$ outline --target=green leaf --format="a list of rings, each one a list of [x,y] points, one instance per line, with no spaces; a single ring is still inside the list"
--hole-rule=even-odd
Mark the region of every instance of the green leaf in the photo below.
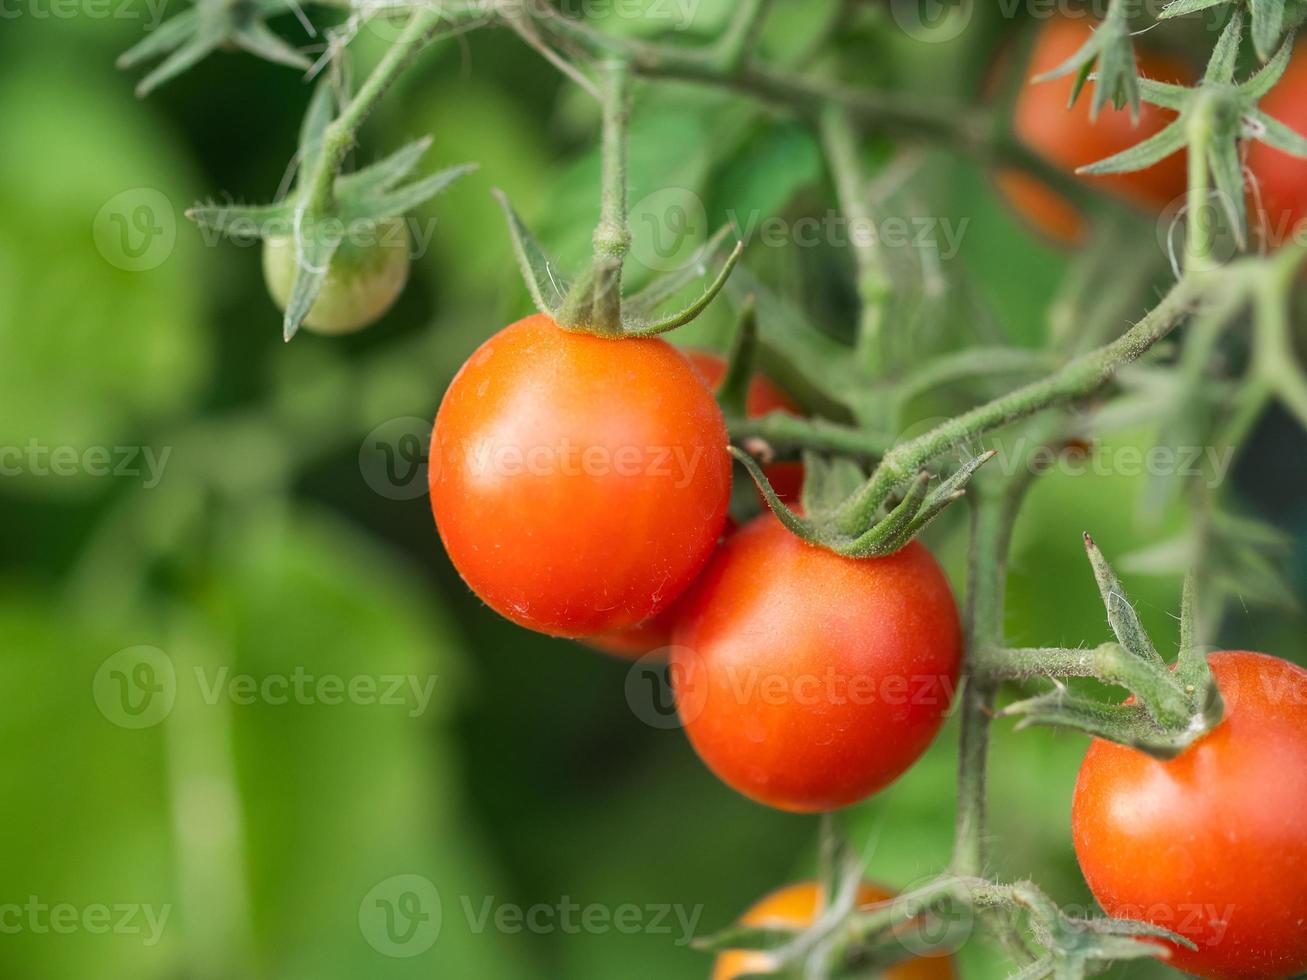
[[[1243,17],[1241,12],[1236,10],[1219,38],[1208,63],[1203,80],[1208,83],[1225,84],[1233,83],[1240,45],[1243,34]]]
[[[265,19],[292,11],[294,0],[271,0],[251,6],[226,0],[197,0],[195,6],[177,15],[156,29],[154,33],[124,53],[117,61],[120,68],[133,67],[146,60],[167,55],[164,61],[137,85],[137,95],[142,97],[190,68],[214,51],[224,47],[237,47],[271,62],[308,71],[311,66],[309,59],[266,27]]]
[[[1060,683],[1053,691],[1010,704],[998,712],[998,717],[1015,717],[1019,719],[1018,728],[1033,726],[1052,727],[1078,731],[1139,750],[1160,759],[1174,758],[1192,743],[1197,735],[1192,732],[1167,733],[1160,729],[1141,705],[1107,704],[1072,694]]]
[[[537,309],[542,312],[552,314],[560,308],[571,288],[571,283],[562,276],[501,191],[495,189],[493,193],[503,209],[508,225],[515,255],[522,275]]]
[[[1161,666],[1163,662],[1139,620],[1136,612],[1119,580],[1089,535],[1085,533],[1084,540],[1086,549],[1107,614],[1109,623],[1121,646],[1132,655],[1144,661]]]
[[[432,144],[433,138],[428,135],[410,143],[381,160],[347,175],[342,175],[337,183],[337,191],[343,195],[376,195],[389,189],[409,175],[415,168]]]
[[[294,224],[295,202],[285,201],[279,204],[267,205],[225,205],[211,204],[197,205],[186,211],[186,216],[200,224],[214,229],[229,237],[239,240],[255,240],[272,236],[286,235]]]
[[[339,222],[297,227],[293,236],[296,256],[296,272],[283,320],[284,340],[288,342],[293,338],[309,313],[326,280],[332,259],[344,238],[344,231]]]
[[[453,166],[404,186],[373,196],[375,187],[360,192],[359,196],[340,194],[340,211],[352,220],[367,219],[379,221],[391,217],[398,217],[403,215],[436,196],[460,178],[476,170],[478,165],[469,163]]]
[[[646,319],[632,315],[622,314],[623,329],[627,336],[642,337],[658,335],[689,323],[700,315],[722,290],[743,253],[743,243],[737,243],[715,278],[709,283],[702,295],[678,312],[655,319]]]
[[[1247,232],[1246,198],[1239,144],[1235,139],[1214,139],[1209,147],[1208,162],[1218,200],[1240,248],[1246,247]]]
[[[1077,173],[1088,175],[1100,175],[1122,173],[1145,169],[1183,149],[1186,145],[1187,139],[1181,120],[1176,120],[1161,131],[1148,139],[1106,159],[1078,168]]]
[[[1230,2],[1230,0],[1172,0],[1159,13],[1159,19],[1168,19],[1203,11],[1222,4]]]
[[[1252,0],[1251,5],[1252,36],[1255,48],[1260,58],[1264,61],[1270,57],[1283,33],[1285,16],[1285,0]]]
[[[327,128],[336,115],[338,98],[336,86],[331,73],[326,73],[315,87],[300,127],[297,158],[300,174],[310,173],[315,169]]]
[[[1273,58],[1256,73],[1239,86],[1241,94],[1252,100],[1260,100],[1281,80],[1291,60],[1294,47],[1294,38],[1286,39]]]
[[[1307,158],[1307,138],[1274,118],[1258,110],[1252,114],[1252,118],[1261,129],[1256,138],[1265,143],[1288,154],[1301,158]]]

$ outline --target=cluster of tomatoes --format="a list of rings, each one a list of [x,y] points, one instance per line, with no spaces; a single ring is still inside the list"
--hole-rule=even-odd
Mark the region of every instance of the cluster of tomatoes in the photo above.
[[[885,559],[844,558],[798,539],[768,512],[736,529],[727,517],[732,478],[726,426],[710,386],[724,371],[719,359],[683,353],[659,339],[613,340],[566,331],[539,314],[504,328],[473,354],[451,384],[437,414],[430,457],[430,494],[437,527],[453,563],[473,591],[500,614],[528,628],[635,656],[666,646],[680,718],[696,751],[722,780],[755,801],[796,812],[826,811],[850,805],[887,786],[915,762],[937,733],[952,703],[962,652],[958,613],[946,578],[928,551],[916,541]],[[1260,653],[1220,653],[1210,663],[1228,706],[1226,721],[1179,757],[1165,762],[1111,743],[1095,741],[1084,762],[1074,803],[1074,839],[1087,881],[1107,912],[1164,925],[1198,945],[1172,951],[1176,965],[1215,980],[1289,976],[1307,967],[1307,671]],[[766,900],[752,915],[759,920],[811,921],[819,897],[815,886],[796,886]],[[751,389],[750,411],[794,410],[793,404],[762,378]],[[719,962],[717,977],[730,977],[759,965],[743,954]],[[952,975],[946,958],[920,961],[931,980]]]
[[[682,352],[660,339],[608,339],[565,330],[539,314],[505,327],[474,353],[451,383],[437,414],[430,455],[430,497],[440,536],[461,577],[486,604],[520,626],[633,658],[666,652],[680,720],[697,753],[723,781],[753,800],[788,811],[817,813],[851,805],[886,787],[917,760],[937,734],[953,703],[963,655],[959,616],[948,582],[930,553],[916,541],[884,559],[849,559],[801,541],[768,512],[738,528],[728,515],[733,479],[726,424],[713,393],[726,368],[716,355]],[[1074,842],[1087,882],[1107,913],[1164,925],[1196,945],[1171,949],[1175,966],[1217,980],[1285,977],[1307,970],[1307,671],[1261,653],[1227,652],[1209,658],[1228,708],[1225,721],[1177,758],[1166,762],[1109,742],[1095,741],[1082,766],[1072,814]],[[1069,78],[1058,83],[1025,86],[1015,108],[1014,133],[1051,162],[1070,171],[1135,145],[1169,124],[1168,112],[1147,106],[1137,127],[1125,111],[1108,108],[1093,122],[1084,97],[1068,112]],[[1307,165],[1258,143],[1248,153],[1263,241],[1274,245],[1307,214]],[[1040,230],[1065,243],[1084,239],[1085,220],[1069,203],[1029,176],[1004,173],[999,188]],[[1146,210],[1161,212],[1185,197],[1186,162],[1179,154],[1142,172],[1100,180],[1109,191]],[[376,303],[360,303],[351,279],[332,303],[343,315],[307,321],[312,328],[341,332],[376,318],[403,285],[394,263],[369,266],[364,277],[387,283]],[[749,911],[747,925],[804,926],[819,914],[820,890],[812,883],[785,888]],[[1055,69],[1081,47],[1092,29],[1088,21],[1061,18],[1046,24],[1032,54],[1031,75]],[[1307,129],[1307,64],[1297,61],[1261,108],[1291,125]],[[800,411],[784,392],[758,376],[747,393],[749,415]],[[948,980],[954,973],[949,957],[914,959],[892,970],[897,980]],[[1194,75],[1186,63],[1141,49],[1143,75],[1188,84]],[[769,464],[766,473],[784,500],[798,501],[804,476],[799,463]],[[721,956],[714,976],[720,980],[771,968],[764,953]],[[868,884],[859,902],[884,902],[892,896]]]
[[[1027,79],[1014,106],[1012,126],[1016,137],[1051,163],[1069,172],[1113,156],[1158,134],[1175,119],[1175,112],[1144,103],[1136,126],[1129,110],[1106,106],[1097,120],[1091,119],[1088,93],[1069,106],[1074,80],[1070,75],[1047,81],[1032,80],[1065,64],[1091,38],[1096,24],[1087,17],[1058,16],[1043,25],[1030,55]],[[1250,142],[1244,166],[1249,177],[1249,211],[1258,239],[1269,248],[1284,242],[1307,217],[1307,162],[1256,141]],[[999,190],[1036,229],[1059,244],[1078,245],[1087,238],[1088,223],[1075,207],[1033,176],[1017,171],[1005,171],[998,176]],[[1188,182],[1186,156],[1182,151],[1140,171],[1082,179],[1148,213],[1176,215],[1185,202]],[[1259,102],[1260,109],[1299,132],[1307,131],[1307,58],[1295,56],[1282,80]],[[1190,86],[1198,80],[1191,62],[1147,46],[1143,36],[1135,47],[1139,74],[1152,80]]]
[[[853,560],[807,545],[768,513],[739,528],[727,526],[733,474],[726,425],[712,390],[725,366],[711,355],[685,355],[661,339],[614,340],[565,331],[541,314],[507,327],[476,351],[451,384],[436,418],[430,459],[430,494],[436,522],[449,556],[468,585],[493,609],[525,627],[634,656],[669,649],[672,683],[683,724],[697,751],[722,779],[753,799],[792,811],[824,811],[853,803],[891,783],[924,751],[944,720],[959,673],[962,645],[955,601],[940,567],[919,543],[885,559]],[[793,410],[793,404],[769,382],[757,378],[749,395],[750,411]],[[792,464],[775,464],[771,474],[793,494],[801,477]]]

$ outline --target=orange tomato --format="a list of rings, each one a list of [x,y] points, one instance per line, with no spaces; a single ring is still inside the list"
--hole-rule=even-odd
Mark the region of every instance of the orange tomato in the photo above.
[[[770,894],[747,911],[741,920],[742,924],[755,927],[808,927],[815,921],[820,910],[820,891],[816,882],[805,882],[788,886]],[[941,955],[908,959],[891,967],[884,972],[885,980],[953,980],[955,973],[951,956]],[[748,974],[770,972],[776,967],[772,959],[766,952],[735,950],[718,955],[711,980],[731,980]],[[865,883],[860,886],[858,897],[859,908],[864,908],[892,899],[894,894],[878,885]]]
[[[1032,53],[1027,80],[1014,107],[1013,130],[1018,139],[1053,164],[1069,172],[1119,153],[1163,130],[1174,118],[1175,113],[1145,103],[1137,126],[1133,124],[1128,107],[1117,111],[1109,102],[1096,122],[1089,119],[1093,82],[1089,82],[1074,107],[1067,109],[1074,76],[1036,83],[1030,80],[1063,64],[1089,39],[1095,26],[1086,18],[1056,17],[1043,26]],[[1007,169],[996,176],[999,189],[1017,210],[1040,231],[1059,243],[1074,245],[1083,241],[1087,232],[1084,218],[1071,203],[1033,176]],[[1082,178],[1144,210],[1157,213],[1187,192],[1187,167],[1183,151],[1139,172]],[[1141,74],[1154,80],[1184,84],[1193,83],[1194,73],[1184,62],[1138,47],[1136,53]]]

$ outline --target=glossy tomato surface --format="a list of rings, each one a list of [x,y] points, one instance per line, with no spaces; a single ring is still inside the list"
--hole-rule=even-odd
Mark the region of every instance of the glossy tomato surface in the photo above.
[[[684,356],[660,339],[611,340],[563,331],[548,317],[537,315],[510,325],[478,348],[451,383],[436,417],[430,461],[430,495],[436,523],[451,560],[469,586],[493,609],[523,626],[555,635],[579,637],[636,626],[667,608],[699,573],[713,550],[726,518],[732,473],[725,424],[713,395]]]
[[[804,882],[785,887],[767,896],[749,909],[741,919],[742,924],[759,928],[806,927],[815,922],[821,907],[821,896],[817,882]],[[885,980],[951,980],[955,975],[952,958],[946,955],[910,958],[893,966],[882,973]],[[717,957],[711,980],[733,980],[746,975],[773,971],[776,965],[767,953],[755,951],[728,951]],[[894,893],[878,885],[865,883],[859,887],[858,902],[860,909],[893,899]]]
[[[1307,671],[1278,658],[1250,652],[1221,652],[1209,657],[1214,676],[1227,704],[1225,721],[1177,758],[1162,762],[1135,750],[1101,740],[1093,741],[1080,771],[1073,804],[1073,830],[1077,855],[1092,892],[1110,915],[1144,919],[1177,932],[1198,944],[1197,952],[1175,947],[1171,962],[1182,970],[1218,980],[1284,977],[1307,971]]]
[[[683,603],[672,650],[671,678],[682,722],[694,747],[710,768],[729,785],[756,801],[795,812],[819,812],[849,805],[888,785],[920,756],[940,728],[956,686],[961,655],[960,627],[955,601],[944,574],[926,548],[915,541],[886,559],[847,559],[799,540],[768,512],[728,538]]]
[[[1307,219],[1307,160],[1292,156],[1258,141],[1248,141],[1247,167],[1253,178],[1250,206],[1250,219],[1270,244],[1281,244],[1290,238],[1298,225]],[[1307,48],[1299,46],[1283,78],[1259,103],[1259,108],[1297,132],[1307,135]]]
[[[1014,108],[1013,127],[1015,136],[1050,162],[1069,172],[1116,154],[1160,132],[1172,121],[1175,113],[1144,103],[1138,126],[1133,123],[1129,109],[1116,110],[1109,101],[1095,122],[1089,117],[1094,82],[1089,82],[1074,107],[1068,108],[1074,75],[1037,83],[1032,78],[1061,66],[1091,37],[1096,24],[1091,18],[1056,16],[1041,28],[1027,68],[1027,76]],[[1006,170],[997,178],[1001,191],[1036,228],[1054,240],[1068,244],[1078,244],[1085,236],[1085,222],[1074,206],[1032,175]],[[1139,172],[1082,178],[1148,211],[1161,211],[1184,194],[1187,186],[1187,163],[1183,151]],[[1189,85],[1193,80],[1193,71],[1183,62],[1137,46],[1139,73],[1155,80]]]

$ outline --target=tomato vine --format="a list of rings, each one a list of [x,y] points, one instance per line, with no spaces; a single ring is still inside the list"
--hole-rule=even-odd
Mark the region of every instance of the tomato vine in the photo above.
[[[1263,408],[1275,398],[1307,426],[1307,381],[1293,354],[1288,306],[1307,248],[1300,239],[1271,253],[1223,260],[1216,248],[1220,228],[1249,246],[1241,148],[1252,140],[1307,157],[1307,140],[1257,107],[1290,65],[1295,5],[1279,0],[1176,0],[1162,19],[1219,7],[1224,22],[1202,79],[1192,88],[1138,76],[1134,3],[1114,0],[1098,33],[1045,79],[1074,75],[1073,102],[1094,79],[1091,114],[1154,105],[1171,113],[1169,125],[1138,145],[1069,174],[1013,135],[999,107],[958,106],[854,88],[821,74],[797,74],[762,63],[755,50],[773,5],[767,0],[741,0],[718,39],[700,49],[619,38],[567,17],[542,0],[411,5],[399,37],[353,94],[328,70],[310,104],[300,148],[300,181],[291,199],[261,208],[202,206],[192,216],[225,232],[269,238],[275,222],[287,223],[298,262],[286,305],[286,339],[306,320],[342,244],[336,221],[390,221],[465,173],[461,167],[401,187],[426,147],[416,144],[355,175],[343,171],[361,126],[408,66],[433,42],[463,30],[499,27],[513,31],[597,99],[601,107],[599,212],[590,264],[567,279],[503,199],[518,262],[537,307],[563,329],[605,338],[646,338],[686,324],[727,288],[743,246],[721,258],[724,235],[712,240],[701,261],[634,295],[624,296],[622,274],[630,247],[627,162],[632,85],[676,81],[714,87],[800,117],[818,137],[842,214],[850,221],[870,221],[870,194],[861,146],[869,134],[960,151],[991,168],[1016,168],[1075,206],[1113,215],[1083,261],[1089,265],[1134,232],[1128,210],[1083,176],[1138,171],[1187,150],[1189,219],[1177,281],[1148,312],[1121,333],[1097,322],[1080,336],[1063,325],[1043,352],[978,349],[902,371],[885,350],[895,278],[874,241],[853,247],[859,315],[853,348],[770,327],[746,304],[721,396],[735,456],[748,469],[784,528],[808,543],[861,562],[896,554],[945,509],[965,498],[971,510],[955,844],[952,864],[925,885],[879,904],[858,904],[862,868],[828,824],[822,890],[829,910],[813,922],[782,930],[743,926],[703,942],[711,950],[767,945],[778,969],[803,977],[836,976],[841,963],[885,965],[903,953],[882,944],[890,928],[915,927],[945,903],[968,908],[1009,948],[1023,978],[1082,976],[1106,961],[1162,954],[1193,942],[1155,922],[1068,916],[1031,882],[1004,883],[987,879],[986,775],[990,728],[997,716],[1076,729],[1167,760],[1183,753],[1222,723],[1223,703],[1204,654],[1225,596],[1206,572],[1204,556],[1247,544],[1247,530],[1223,519],[1219,501],[1196,494],[1192,571],[1186,584],[1181,644],[1174,667],[1156,651],[1106,560],[1086,536],[1088,554],[1116,641],[1089,648],[1012,648],[1002,628],[1007,556],[1015,522],[1039,468],[1024,459],[1010,472],[991,472],[992,451],[975,452],[985,434],[1025,421],[1032,446],[1060,450],[1075,433],[1068,409],[1092,399],[1186,324],[1190,332],[1176,368],[1190,391],[1205,383],[1203,354],[1246,316],[1252,323],[1249,380],[1219,437],[1240,443]],[[183,15],[124,59],[130,64],[178,46],[143,85],[149,89],[226,40],[287,64],[301,61],[269,38],[262,21],[282,8],[206,0],[207,18]],[[758,345],[773,347],[845,414],[841,420],[778,412],[747,419],[743,398]],[[896,439],[896,411],[920,390],[971,376],[1023,381],[910,439]],[[775,452],[802,454],[809,481],[801,508],[775,494],[761,465]],[[490,603],[519,622],[567,635],[586,635],[565,594],[553,619],[523,612],[519,595],[507,588]],[[1066,692],[1060,680],[1087,676],[1130,691],[1131,703],[1111,706]],[[1056,678],[1054,691],[998,708],[1004,682]],[[629,626],[668,607],[662,596],[583,629]],[[672,314],[658,309],[718,261],[700,297]],[[715,541],[721,515],[713,505],[697,536],[696,555]],[[1259,67],[1237,81],[1248,22]],[[446,514],[473,492],[461,487],[442,502]]]

